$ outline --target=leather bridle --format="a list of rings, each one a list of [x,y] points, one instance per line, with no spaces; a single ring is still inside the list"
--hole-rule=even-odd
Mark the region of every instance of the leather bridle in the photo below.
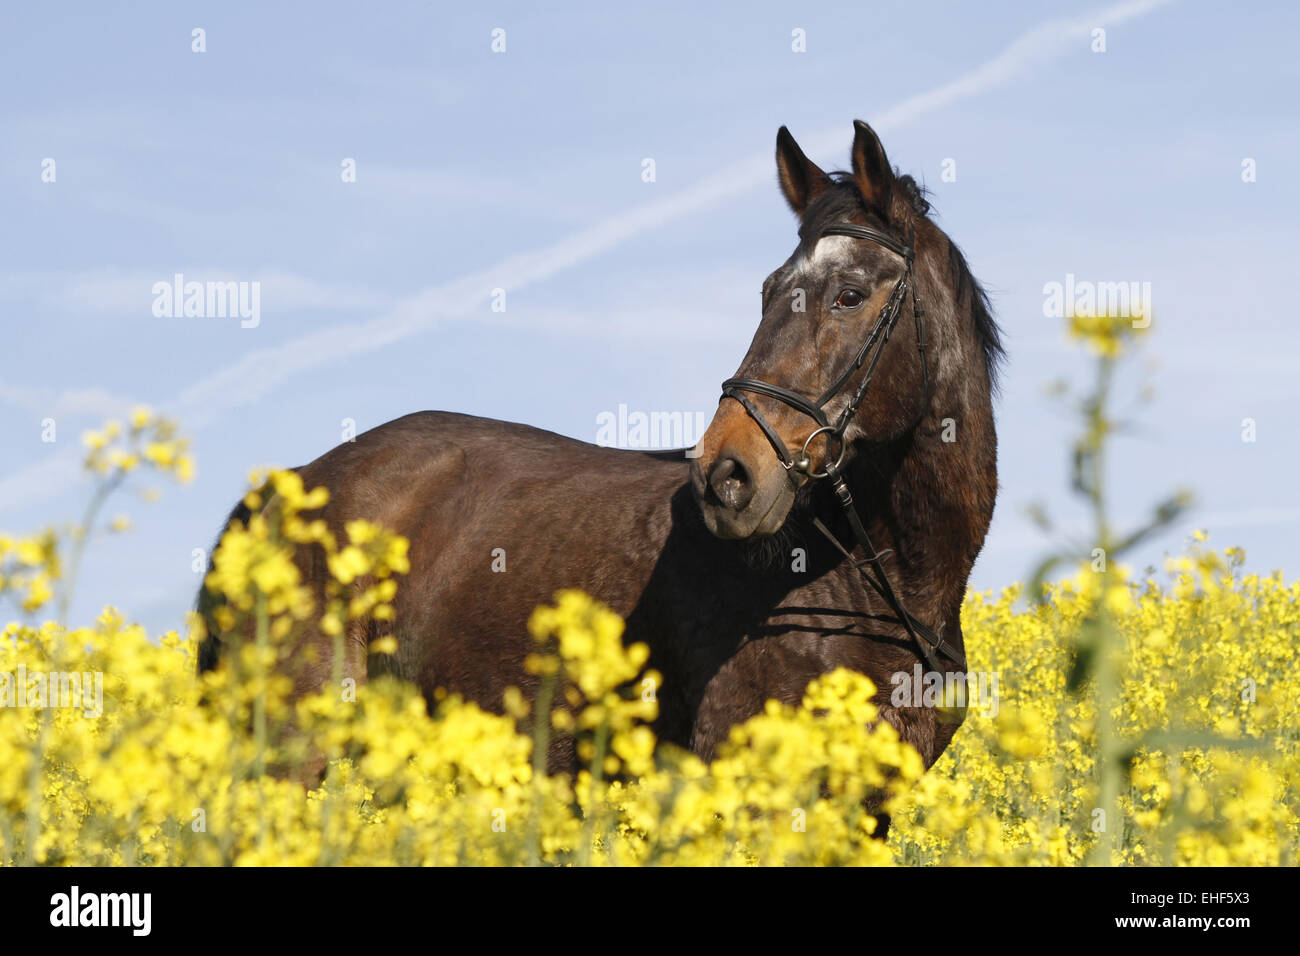
[[[967,667],[963,653],[910,614],[902,605],[858,515],[841,470],[847,446],[844,435],[863,402],[883,350],[900,318],[904,301],[911,292],[917,345],[921,360],[923,387],[928,393],[928,374],[922,320],[924,315],[912,272],[915,254],[914,231],[910,231],[907,243],[878,230],[846,222],[836,222],[823,229],[822,236],[836,235],[869,240],[904,258],[904,270],[881,310],[874,325],[851,363],[816,400],[811,400],[790,389],[749,377],[734,377],[722,382],[723,397],[737,400],[764,433],[792,482],[798,483],[796,472],[811,480],[828,479],[844,511],[857,543],[868,557],[858,561],[816,516],[813,524],[847,558],[892,610],[933,669],[943,670],[937,655],[942,654],[964,671]],[[818,426],[805,440],[797,458],[791,454],[784,441],[744,392],[775,398],[811,418]],[[840,449],[835,462],[826,461],[821,472],[813,470],[807,449],[814,438],[826,434],[828,453],[833,441]],[[845,408],[831,422],[825,408],[866,364],[866,372]]]

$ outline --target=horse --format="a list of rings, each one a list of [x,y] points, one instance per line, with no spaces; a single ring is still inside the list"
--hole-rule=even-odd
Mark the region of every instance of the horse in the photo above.
[[[762,321],[706,432],[690,454],[601,447],[525,425],[438,411],[417,412],[381,425],[296,469],[306,488],[327,487],[330,500],[317,514],[341,540],[345,522],[364,517],[408,538],[410,571],[395,594],[393,620],[356,622],[347,629],[342,671],[360,684],[381,669],[414,683],[429,702],[452,692],[500,714],[507,687],[533,699],[540,682],[524,665],[535,646],[526,625],[531,612],[561,589],[582,588],[625,618],[625,642],[643,642],[659,675],[657,737],[711,760],[733,726],[762,711],[768,698],[796,705],[810,680],[843,666],[872,679],[879,713],[932,766],[959,725],[928,707],[891,704],[891,676],[922,665],[945,673],[965,669],[960,610],[968,577],[989,526],[997,494],[994,392],[1003,349],[987,298],[957,247],[928,217],[929,205],[915,179],[892,169],[877,135],[860,120],[854,126],[851,171],[825,172],[806,157],[785,126],[776,135],[778,186],[799,222],[797,247],[762,285]],[[308,628],[294,652],[294,695],[319,690],[333,673],[333,638]],[[207,634],[199,653],[200,669],[216,667],[229,640],[216,621],[214,598],[199,590]],[[557,737],[546,754],[550,772],[574,772],[577,760],[572,737]],[[310,555],[297,559],[305,582],[319,584],[327,570]],[[394,655],[369,655],[367,647],[381,634],[397,639]],[[240,503],[226,523],[247,522],[250,508]]]

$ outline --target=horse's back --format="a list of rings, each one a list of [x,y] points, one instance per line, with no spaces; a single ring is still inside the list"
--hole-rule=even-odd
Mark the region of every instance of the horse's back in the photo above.
[[[349,470],[370,476],[385,475],[413,477],[444,465],[460,456],[487,464],[507,466],[578,464],[599,468],[602,472],[629,475],[659,469],[659,474],[676,473],[678,484],[687,480],[688,470],[684,451],[672,450],[639,452],[599,446],[525,424],[441,411],[420,411],[399,418],[360,434],[297,470],[301,474],[333,479]]]
[[[575,505],[585,504],[604,523],[611,513],[667,511],[667,498],[688,479],[688,463],[681,453],[645,453],[597,446],[528,425],[447,412],[425,411],[411,414],[369,430],[298,469],[306,488],[325,486],[331,493],[326,517],[339,521],[365,517],[402,534],[415,534],[442,514],[462,528],[471,517],[498,516],[506,524],[528,516],[540,533],[560,534],[577,519]],[[566,505],[558,512],[540,510],[547,503]],[[668,493],[652,500],[657,491]]]

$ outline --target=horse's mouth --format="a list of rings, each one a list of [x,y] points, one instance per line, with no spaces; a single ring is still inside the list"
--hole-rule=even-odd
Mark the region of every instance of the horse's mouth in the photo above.
[[[780,531],[788,518],[796,496],[793,488],[788,481],[783,481],[765,501],[752,502],[749,507],[737,512],[724,506],[718,502],[708,500],[708,495],[697,495],[705,525],[709,532],[722,539],[737,540],[768,537]]]

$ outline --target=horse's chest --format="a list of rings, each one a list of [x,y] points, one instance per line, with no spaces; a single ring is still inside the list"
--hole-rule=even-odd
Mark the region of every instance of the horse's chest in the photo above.
[[[661,706],[663,730],[707,759],[713,756],[733,725],[761,712],[768,698],[797,705],[810,681],[841,666],[870,676],[886,701],[891,671],[909,669],[916,658],[906,646],[897,646],[866,605],[829,592],[824,588],[809,587],[792,591],[775,607],[752,617],[728,608],[725,601],[716,602],[707,612],[676,622],[673,655],[661,655],[667,684]]]

